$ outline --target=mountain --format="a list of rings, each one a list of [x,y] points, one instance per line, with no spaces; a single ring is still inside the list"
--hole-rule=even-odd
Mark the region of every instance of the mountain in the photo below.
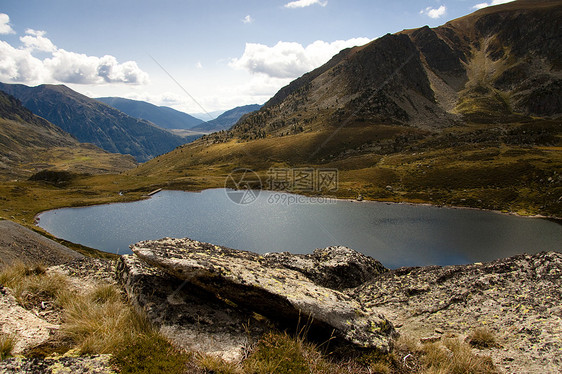
[[[12,178],[25,176],[44,169],[59,169],[83,173],[120,172],[134,167],[136,164],[131,156],[112,154],[90,144],[82,144],[63,130],[42,118],[35,115],[21,104],[21,102],[12,96],[0,91],[0,178]]]
[[[228,172],[238,167],[251,168],[261,176],[264,185],[271,180],[271,167],[289,172],[293,168],[336,169],[339,180],[336,196],[353,198],[360,194],[366,198],[399,201],[427,202],[440,205],[458,205],[518,212],[562,216],[562,36],[562,1],[519,1],[483,9],[435,28],[424,27],[386,35],[363,46],[343,50],[324,65],[302,76],[283,88],[259,110],[243,118],[228,131],[210,134],[195,142],[184,146],[136,169],[132,175],[186,184],[185,170],[190,170],[191,182],[199,186],[220,186]]]
[[[18,98],[23,104],[35,114],[44,118],[71,134],[79,141],[93,144],[109,152],[133,155],[140,163],[169,151],[184,143],[182,138],[162,129],[147,121],[131,117],[107,105],[78,93],[63,85],[42,85],[34,87],[30,87],[23,85],[0,83],[0,89]]]
[[[560,1],[520,1],[506,5],[486,8],[433,29],[426,27],[384,36],[364,46],[344,50],[323,66],[303,76],[282,89],[256,113],[239,122],[233,129],[234,136],[248,139],[266,135],[278,136],[299,131],[314,131],[342,126],[363,128],[381,125],[406,126],[435,132],[443,128],[470,123],[490,124],[498,122],[526,120],[533,116],[559,115],[562,107],[560,68],[562,64],[561,19]],[[364,138],[366,144],[374,139]]]
[[[162,128],[169,129],[189,129],[204,122],[201,120],[183,112],[164,106],[157,106],[146,102],[116,97],[104,97],[96,99],[130,116],[143,119],[151,122]]]
[[[241,117],[247,114],[255,111],[260,109],[262,105],[254,104],[249,104],[251,105],[240,106],[233,109],[227,111],[222,114],[215,119],[198,125],[193,127],[192,130],[195,130],[205,132],[215,132],[223,130],[227,130],[239,121]]]

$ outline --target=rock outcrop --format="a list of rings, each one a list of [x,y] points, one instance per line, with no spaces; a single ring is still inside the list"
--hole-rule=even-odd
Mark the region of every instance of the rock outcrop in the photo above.
[[[265,321],[257,319],[251,311],[243,310],[234,307],[216,298],[213,294],[149,265],[132,255],[124,255],[117,265],[117,274],[133,304],[145,312],[147,316],[160,330],[167,337],[176,345],[187,349],[221,357],[229,361],[237,361],[242,357],[244,349],[259,338],[268,327]]]
[[[262,256],[255,253],[222,247],[187,239],[164,238],[156,241],[144,241],[131,246],[134,255],[144,262],[161,270],[156,273],[159,278],[172,276],[178,280],[204,290],[222,300],[226,300],[244,309],[258,313],[281,325],[294,328],[310,319],[311,333],[334,337],[337,342],[349,344],[362,348],[372,348],[384,351],[389,351],[395,327],[375,309],[365,308],[355,300],[341,292],[317,284],[300,271],[294,270],[285,265],[291,261],[277,261],[276,256]],[[132,257],[125,257],[122,262],[123,280],[129,293],[135,295],[147,292],[132,279],[136,275],[127,269],[147,269]],[[317,256],[324,255],[333,259],[346,253],[350,255],[355,251],[334,247],[332,257],[329,249],[317,252]],[[133,297],[146,307],[150,302],[145,301],[139,296]],[[158,296],[160,300],[169,298],[171,293]],[[313,256],[302,261],[312,261]],[[377,267],[376,262],[371,262],[371,266]],[[150,278],[150,286],[154,282]],[[356,259],[361,255],[354,255]]]
[[[342,290],[356,287],[372,279],[381,273],[387,270],[380,262],[370,257],[364,255],[350,248],[342,246],[333,246],[314,250],[312,254],[300,255],[287,252],[275,253],[269,253],[263,256],[269,266],[280,266],[300,272],[315,283],[321,286],[337,290]]]
[[[388,270],[376,261],[345,247],[319,249],[308,255],[293,255],[289,253],[272,253],[264,255],[217,246],[188,239],[165,239],[141,242],[132,246],[134,255],[124,256],[119,266],[120,278],[132,300],[146,312],[177,345],[218,355],[229,360],[236,360],[243,356],[244,347],[250,344],[273,324],[283,327],[296,327],[312,317],[311,334],[323,332],[357,348],[373,348],[384,351],[390,350],[396,332],[428,342],[454,337],[466,338],[479,327],[487,327],[494,335],[497,345],[486,348],[482,354],[491,356],[495,364],[505,372],[558,372],[562,366],[561,352],[562,348],[562,253],[554,252],[516,256],[487,263],[440,267],[434,266]]]
[[[478,327],[487,327],[494,333],[500,346],[487,350],[497,365],[509,373],[559,373],[562,366],[562,253],[550,252],[533,255],[520,255],[488,263],[440,267],[402,268],[383,273],[365,284],[351,291],[349,295],[367,307],[379,309],[398,326],[401,334],[434,340],[447,335],[466,335]]]

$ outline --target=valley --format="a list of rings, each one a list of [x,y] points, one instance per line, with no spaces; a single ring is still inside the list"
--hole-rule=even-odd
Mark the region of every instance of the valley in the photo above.
[[[91,53],[115,53],[98,57],[65,50],[56,26],[49,32],[60,37],[60,49],[46,37],[46,31],[11,29],[22,20],[0,12],[0,77],[0,115],[0,372],[55,372],[62,369],[104,373],[424,373],[558,372],[562,366],[560,341],[562,260],[559,243],[562,210],[562,1],[520,0],[409,9],[398,3],[378,4],[377,13],[365,12],[374,2],[345,3],[353,12],[340,14],[337,2],[296,0],[272,10],[269,3],[252,4],[251,15],[227,2],[211,11],[197,1],[154,10],[141,3],[143,27],[126,22],[137,9],[115,9],[114,37],[99,43],[77,42]],[[350,39],[335,55],[329,49],[344,42],[270,42],[278,38],[249,40],[270,28],[296,38],[324,25],[339,31],[364,22],[376,32],[377,22],[397,16],[434,22],[455,9],[457,18],[438,26],[405,29],[375,38]],[[170,90],[169,77],[190,97],[196,92],[215,109],[233,107],[209,122],[160,104],[170,102],[180,109],[197,107]],[[267,200],[284,195],[340,199],[329,208],[303,203],[294,208]],[[335,178],[330,186],[311,188],[297,182],[296,171],[330,171]],[[250,209],[242,196],[254,187],[268,190]],[[154,85],[135,61],[118,62],[132,57],[165,71],[150,70]],[[243,52],[228,49],[234,34],[246,41]],[[269,183],[280,170],[293,183]],[[40,212],[69,207],[89,207],[47,213],[38,221]],[[173,77],[163,66],[190,72]],[[150,97],[157,105],[124,97]],[[78,15],[85,11],[75,4],[66,6]],[[71,230],[74,236],[57,233],[53,227]],[[121,32],[136,31],[127,44]],[[143,32],[142,45],[128,45]]]

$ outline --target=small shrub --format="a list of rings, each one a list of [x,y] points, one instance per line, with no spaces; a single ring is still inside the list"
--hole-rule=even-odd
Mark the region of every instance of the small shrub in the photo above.
[[[47,170],[43,170],[32,175],[29,179],[31,181],[39,181],[47,183],[58,186],[65,186],[69,184],[73,180],[76,178],[76,174],[66,171]]]
[[[481,348],[479,349],[486,348],[490,348],[495,347],[498,345],[495,338],[494,333],[490,329],[485,327],[481,327],[474,330],[469,336],[469,344],[474,347]]]
[[[4,360],[6,358],[10,357],[15,346],[16,342],[15,336],[11,335],[12,334],[7,334],[0,332],[0,360]]]
[[[196,365],[200,369],[205,373],[226,374],[242,374],[243,372],[241,368],[237,364],[227,362],[220,358],[215,356],[204,354],[198,354],[195,360]]]
[[[119,368],[121,374],[145,374],[164,374],[187,373],[187,365],[191,359],[191,355],[176,349],[161,335],[155,331],[151,333],[140,335],[119,350],[114,354],[113,361]],[[215,373],[221,373],[216,370]]]
[[[258,343],[255,349],[244,363],[244,367],[248,373],[311,373],[306,357],[309,353],[310,347],[306,346],[303,340],[290,337],[287,333],[281,333],[271,332],[265,334]]]

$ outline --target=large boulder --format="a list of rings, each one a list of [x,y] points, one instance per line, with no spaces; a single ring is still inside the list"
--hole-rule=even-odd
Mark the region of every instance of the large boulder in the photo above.
[[[252,252],[236,250],[188,239],[177,239],[165,238],[154,241],[143,241],[131,246],[133,253],[148,264],[154,266],[175,277],[206,290],[219,298],[228,300],[287,326],[297,327],[299,321],[310,321],[311,332],[318,332],[333,336],[336,341],[343,342],[362,348],[372,348],[387,352],[390,348],[390,342],[395,333],[394,327],[384,316],[373,309],[366,309],[353,299],[341,292],[318,285],[301,272],[276,264],[265,257]]]
[[[240,361],[245,349],[258,340],[268,327],[264,321],[257,320],[252,312],[233,307],[206,291],[187,282],[181,280],[145,263],[134,255],[125,255],[118,261],[117,274],[129,298],[134,305],[144,311],[148,318],[159,328],[161,332],[177,346],[193,351],[197,351],[220,357],[229,361]]]
[[[372,258],[347,247],[341,246],[329,246],[331,247],[317,249],[311,254],[300,255],[287,252],[271,253],[264,255],[268,265],[273,266],[280,266],[297,271],[303,274],[315,283],[324,287],[340,290],[357,287],[387,270],[380,262]]]

